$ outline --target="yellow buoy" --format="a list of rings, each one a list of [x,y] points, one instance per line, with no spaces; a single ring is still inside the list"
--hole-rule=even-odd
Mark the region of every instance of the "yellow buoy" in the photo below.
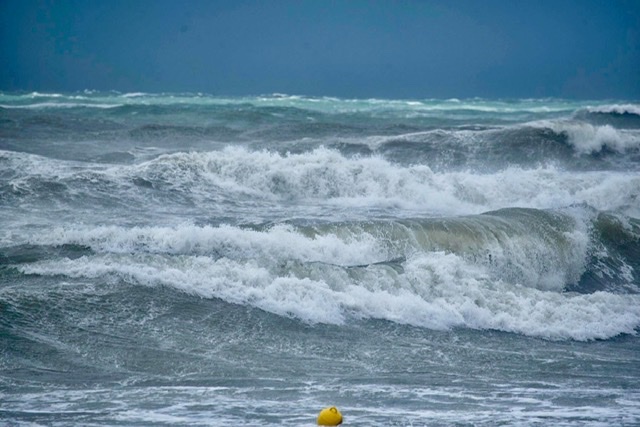
[[[321,426],[336,426],[342,424],[343,419],[341,414],[336,407],[329,407],[321,410],[318,416],[317,420],[317,424]]]

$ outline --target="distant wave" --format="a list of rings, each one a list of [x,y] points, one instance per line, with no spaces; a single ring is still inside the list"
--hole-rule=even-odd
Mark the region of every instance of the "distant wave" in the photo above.
[[[53,109],[60,108],[58,109],[79,108],[93,108],[106,109],[117,108],[122,106],[125,104],[108,104],[68,102],[41,102],[39,103],[35,103],[22,105],[0,104],[0,108],[13,109]]]
[[[640,116],[640,104],[613,104],[611,105],[605,105],[592,107],[588,107],[587,110],[592,113],[597,113],[608,114],[612,113],[620,115],[624,115],[627,114],[631,115]]]
[[[141,97],[150,96],[149,94],[142,92],[134,92],[130,93],[126,93],[121,95],[122,97],[127,98],[132,98]]]
[[[640,149],[640,131],[636,130],[617,129],[610,125],[595,125],[581,121],[577,121],[555,120],[557,121],[542,121],[529,124],[537,128],[545,128],[550,129],[558,134],[565,135],[568,137],[568,143],[573,146],[578,154],[588,154],[597,153],[606,149],[620,153],[624,153],[629,150],[636,150]]]
[[[249,104],[257,106],[291,107],[329,113],[358,113],[395,112],[400,115],[415,116],[443,113],[462,114],[468,113],[502,115],[535,114],[567,114],[580,108],[587,107],[588,104],[562,100],[538,100],[534,99],[514,100],[496,100],[475,98],[463,99],[388,99],[366,98],[342,98],[327,96],[312,96],[281,94],[277,93],[257,96],[219,96],[207,94],[177,93],[156,93],[134,92],[127,93],[86,91],[81,93],[72,93],[68,94],[35,92],[27,94],[11,93],[0,93],[0,102],[4,105],[13,105],[7,103],[6,99],[15,99],[22,104],[48,98],[62,101],[66,99],[76,99],[81,96],[96,103],[119,104],[133,104],[137,103],[166,105],[177,103],[190,105]]]

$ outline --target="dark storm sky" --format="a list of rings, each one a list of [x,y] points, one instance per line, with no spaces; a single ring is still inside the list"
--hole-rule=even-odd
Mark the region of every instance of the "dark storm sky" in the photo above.
[[[266,0],[262,1],[94,0],[0,0],[0,90],[74,91],[86,89],[153,92],[182,91],[230,95],[278,93],[351,97],[417,98],[434,97],[547,97],[640,99],[640,0],[512,0],[390,1]]]

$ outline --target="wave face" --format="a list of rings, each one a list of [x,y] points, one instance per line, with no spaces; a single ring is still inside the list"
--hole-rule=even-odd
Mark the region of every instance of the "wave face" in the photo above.
[[[83,92],[74,94],[0,93],[0,360],[3,394],[0,416],[18,424],[171,425],[311,425],[320,403],[335,399],[327,388],[339,388],[352,425],[418,425],[422,423],[487,425],[539,423],[542,417],[555,425],[617,425],[640,420],[639,391],[630,379],[638,378],[638,331],[640,327],[640,105],[627,102],[580,102],[561,100],[357,100],[280,95],[237,98],[205,95]],[[371,410],[397,405],[390,416]],[[183,402],[200,401],[199,410]]]
[[[636,219],[625,225],[618,218],[581,207],[555,211],[513,208],[478,215],[453,218],[360,221],[307,225],[308,220],[257,226],[210,226],[184,225],[168,227],[62,226],[50,229],[45,237],[41,232],[23,237],[4,250],[3,263],[14,267],[20,274],[104,281],[116,279],[144,286],[165,286],[205,298],[217,298],[239,304],[249,304],[282,316],[291,316],[313,323],[343,324],[354,318],[373,318],[438,329],[461,327],[502,330],[555,339],[595,339],[635,332],[640,316],[637,282],[640,224]]]

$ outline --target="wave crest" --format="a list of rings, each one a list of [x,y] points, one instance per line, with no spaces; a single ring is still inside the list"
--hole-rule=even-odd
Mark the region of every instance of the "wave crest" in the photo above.
[[[584,155],[600,153],[606,150],[623,154],[628,151],[635,151],[640,150],[640,132],[633,130],[617,129],[608,124],[604,125],[595,125],[580,121],[545,121],[532,124],[534,127],[550,129],[554,132],[561,135],[566,135],[567,141],[575,150],[579,154]]]
[[[370,222],[305,226],[281,225],[255,229],[219,226],[60,228],[47,235],[33,234],[27,243],[33,245],[88,247],[79,257],[30,261],[16,266],[23,274],[60,275],[72,278],[106,278],[151,287],[164,286],[206,298],[219,298],[231,303],[251,305],[282,316],[295,317],[311,323],[344,323],[353,318],[374,318],[435,329],[462,327],[501,330],[552,339],[586,340],[612,337],[621,333],[633,333],[640,325],[640,294],[619,294],[611,290],[580,293],[563,291],[566,282],[577,281],[584,270],[592,236],[588,224],[581,224],[580,216],[524,210],[505,210],[475,217],[407,222]]]

